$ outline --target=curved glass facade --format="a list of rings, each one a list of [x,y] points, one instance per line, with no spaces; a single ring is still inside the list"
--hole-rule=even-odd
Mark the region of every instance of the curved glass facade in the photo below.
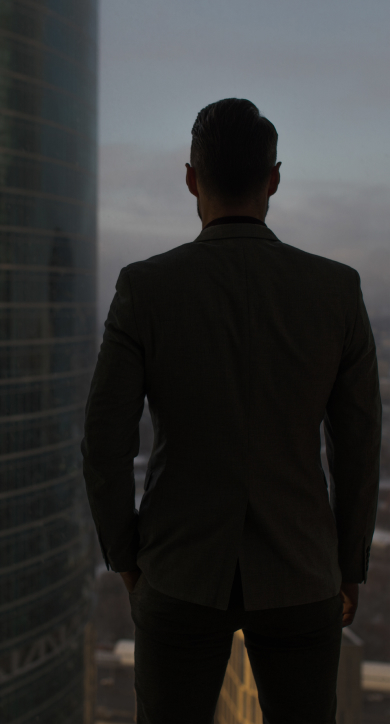
[[[80,443],[83,433],[84,408],[96,359],[95,330],[96,236],[96,65],[97,13],[96,0],[2,0],[0,7],[0,518],[0,719],[5,724],[83,724],[84,627],[90,612],[90,591],[93,574],[93,530],[81,469]]]

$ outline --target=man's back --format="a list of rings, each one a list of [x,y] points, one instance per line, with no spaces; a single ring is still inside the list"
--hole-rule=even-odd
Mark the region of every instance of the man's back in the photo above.
[[[135,687],[137,694],[137,721],[147,724],[211,724],[236,630],[242,628],[265,723],[336,724],[336,688],[342,629],[352,623],[358,604],[358,583],[366,580],[377,505],[381,430],[381,406],[375,345],[361,293],[359,274],[350,267],[300,251],[279,241],[263,222],[280,181],[276,128],[250,100],[231,98],[209,104],[198,113],[194,126],[185,183],[196,200],[203,231],[195,241],[127,267],[120,274],[88,400],[83,443],[84,472],[91,509],[107,566],[120,573],[129,592],[135,631]],[[154,441],[139,512],[134,507],[134,459],[139,453],[139,424],[147,394],[154,428]],[[324,419],[330,475],[331,507],[320,456],[320,425]]]
[[[146,393],[155,433],[137,525],[138,545],[137,562],[151,586],[172,597],[226,610],[238,556],[246,610],[291,606],[326,599],[339,593],[341,580],[365,580],[369,548],[374,528],[379,475],[380,403],[374,340],[362,300],[358,273],[348,266],[307,253],[280,242],[266,226],[251,224],[223,224],[204,229],[196,240],[123,269],[111,309],[96,375],[111,381],[110,403],[94,403],[101,421],[85,464],[93,470],[104,457],[111,478],[120,478],[124,460],[139,453],[138,425]],[[111,539],[108,557],[115,570],[126,570],[116,565],[115,550],[129,521],[121,500],[108,502],[113,523],[101,535],[102,546]],[[320,425],[325,416],[332,483],[332,514],[320,454]],[[128,346],[128,355],[117,356],[118,344]],[[91,478],[89,488],[90,499],[97,487]],[[118,422],[113,427],[112,405]],[[127,426],[129,434],[117,436]],[[107,460],[107,449],[116,454]]]

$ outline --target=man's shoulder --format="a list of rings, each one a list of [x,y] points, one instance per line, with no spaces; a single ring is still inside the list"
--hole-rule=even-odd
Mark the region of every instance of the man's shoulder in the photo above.
[[[150,273],[157,272],[162,269],[192,256],[194,251],[194,245],[192,241],[172,248],[164,252],[159,253],[141,260],[133,261],[122,269],[121,273],[137,274]]]
[[[310,252],[288,244],[282,241],[282,247],[286,255],[286,257],[290,259],[292,263],[300,264],[313,270],[317,270],[324,273],[329,273],[330,275],[341,276],[346,278],[355,279],[358,273],[356,269],[342,262]]]
[[[342,262],[307,251],[287,243],[272,233],[273,238],[278,242],[277,247],[285,261],[286,266],[297,272],[317,274],[339,280],[344,280],[354,284],[359,276],[357,270]],[[141,278],[161,273],[164,269],[172,271],[174,267],[187,263],[194,262],[201,246],[192,241],[190,241],[144,259],[132,262],[122,269],[121,272],[136,278]]]

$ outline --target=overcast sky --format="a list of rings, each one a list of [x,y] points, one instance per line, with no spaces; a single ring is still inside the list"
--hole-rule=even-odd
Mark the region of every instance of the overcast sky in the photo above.
[[[249,98],[274,123],[279,134],[278,160],[282,161],[280,189],[271,204],[266,223],[282,241],[350,264],[360,272],[368,310],[390,310],[388,286],[390,279],[389,169],[390,27],[390,0],[238,0],[100,0],[99,101],[100,169],[99,173],[100,317],[105,317],[121,266],[193,240],[201,231],[195,201],[186,190],[184,163],[188,161],[192,126],[198,111],[209,103],[225,97]]]

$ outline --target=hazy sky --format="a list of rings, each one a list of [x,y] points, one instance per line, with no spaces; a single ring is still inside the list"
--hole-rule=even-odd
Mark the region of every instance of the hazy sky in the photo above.
[[[275,125],[279,134],[278,159],[282,161],[280,189],[272,201],[266,223],[285,242],[350,263],[364,276],[369,299],[381,288],[379,306],[390,302],[385,289],[390,277],[388,202],[390,186],[389,164],[390,32],[390,0],[235,0],[100,0],[99,120],[100,158],[100,244],[104,278],[101,283],[101,303],[103,316],[121,265],[193,240],[201,230],[194,199],[187,192],[184,181],[193,124],[198,111],[212,101],[232,96],[251,99]]]

